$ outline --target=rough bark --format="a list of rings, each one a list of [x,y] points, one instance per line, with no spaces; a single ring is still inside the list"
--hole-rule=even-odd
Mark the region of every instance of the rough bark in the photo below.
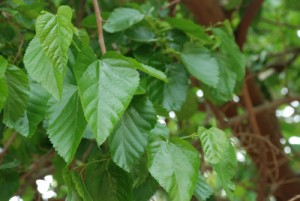
[[[260,133],[254,133],[253,125],[251,125],[249,119],[242,125],[238,129],[234,128],[235,135],[239,138],[241,143],[247,151],[257,168],[258,172],[257,178],[259,178],[258,193],[257,201],[264,200],[269,193],[272,193],[278,201],[287,201],[300,193],[300,181],[296,174],[292,172],[287,159],[283,152],[283,148],[280,143],[280,139],[282,135],[278,120],[275,115],[274,110],[270,110],[258,115],[254,115]],[[218,0],[183,0],[182,2],[193,14],[197,22],[204,25],[211,25],[226,19]],[[255,0],[250,3],[235,33],[237,43],[241,49],[246,41],[248,28],[264,0]],[[265,103],[265,99],[253,75],[249,72],[247,72],[247,80],[246,85],[253,107],[261,105]],[[233,104],[222,112],[227,118],[231,118],[237,115],[237,104]],[[242,99],[242,105],[244,105],[244,101]]]

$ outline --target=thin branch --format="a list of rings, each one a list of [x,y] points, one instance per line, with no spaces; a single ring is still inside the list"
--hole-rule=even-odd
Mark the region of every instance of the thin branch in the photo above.
[[[300,26],[298,26],[290,24],[283,22],[272,21],[272,20],[266,18],[262,18],[261,21],[264,22],[265,22],[272,25],[277,26],[284,26],[290,29],[292,29],[296,30],[300,28]]]
[[[181,0],[174,0],[172,1],[166,5],[160,8],[162,9],[159,10],[162,10],[172,7],[181,2]]]
[[[101,13],[99,7],[98,2],[97,0],[93,0],[93,3],[96,17],[97,25],[98,37],[98,41],[103,55],[104,54],[106,53],[106,49],[104,40],[102,26],[102,22]]]
[[[8,149],[15,139],[17,135],[17,134],[15,131],[13,134],[6,143],[3,148],[2,152],[0,154],[0,164],[2,163],[3,159],[4,156]]]
[[[13,61],[13,64],[15,64],[15,63],[21,54],[22,52],[22,47],[24,43],[24,40],[22,39],[18,47],[18,50],[16,55]]]
[[[300,199],[300,194],[297,195],[287,201],[295,201],[299,199]]]
[[[258,125],[257,122],[256,118],[251,99],[249,93],[246,81],[245,80],[243,87],[242,94],[244,98],[246,108],[249,115],[249,118],[251,126],[254,132],[255,133],[259,135],[260,134],[260,130]]]
[[[253,108],[253,111],[255,114],[256,115],[262,112],[268,111],[269,110],[273,110],[280,106],[280,105],[289,103],[293,101],[300,101],[300,96],[296,96],[294,97],[288,97],[281,99],[276,100],[270,103],[266,103],[264,104]],[[226,124],[227,127],[234,125],[235,125],[241,122],[245,119],[248,118],[248,114],[247,112],[242,115],[237,116],[229,119],[229,120]]]

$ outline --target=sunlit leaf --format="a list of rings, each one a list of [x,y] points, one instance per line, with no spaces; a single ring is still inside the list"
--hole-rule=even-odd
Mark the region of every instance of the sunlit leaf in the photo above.
[[[223,131],[217,128],[213,127],[209,129],[203,129],[201,126],[198,130],[198,132],[201,142],[203,150],[205,154],[205,159],[206,157],[207,161],[213,164],[216,164],[220,162],[224,155],[226,150],[228,149],[229,144],[225,134]]]
[[[189,143],[178,138],[171,138],[171,141],[154,140],[149,144],[148,149],[148,157],[149,171],[151,174],[158,182],[169,194],[172,201],[190,201],[192,195],[197,181],[199,165],[199,155],[195,149]]]

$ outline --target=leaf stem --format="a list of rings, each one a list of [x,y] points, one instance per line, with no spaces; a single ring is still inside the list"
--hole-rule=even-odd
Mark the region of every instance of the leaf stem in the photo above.
[[[199,136],[198,133],[192,133],[191,135],[179,137],[182,139],[194,138]]]
[[[77,50],[79,53],[80,51],[80,49],[77,45],[73,39],[72,42]]]
[[[106,53],[106,49],[104,40],[102,26],[102,22],[101,13],[99,7],[98,2],[97,0],[93,0],[93,2],[96,18],[97,25],[98,37],[98,41],[103,55],[104,54]]]

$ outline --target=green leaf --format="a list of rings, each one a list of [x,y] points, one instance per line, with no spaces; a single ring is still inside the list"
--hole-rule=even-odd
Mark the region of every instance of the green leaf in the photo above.
[[[32,136],[35,132],[39,123],[45,118],[48,107],[47,104],[50,97],[50,95],[39,85],[35,83],[30,83],[30,96],[29,98],[27,107],[25,112],[22,117],[17,120],[18,121],[5,120],[5,123],[8,127],[16,129],[16,131],[26,137],[32,137]]]
[[[86,185],[89,192],[93,200],[118,201],[133,201],[132,186],[132,182],[129,176],[126,172],[110,161],[105,161],[96,164],[88,165],[86,172]]]
[[[144,16],[144,15],[137,10],[136,9],[126,8],[118,8],[114,10],[110,15],[103,27],[106,32],[112,33],[125,30],[135,24],[143,20]]]
[[[151,197],[152,196],[153,196],[158,188],[159,187],[157,182],[149,175],[145,181],[145,182],[140,185],[136,188],[134,190],[134,195],[135,201],[149,201]]]
[[[50,140],[60,156],[62,156],[67,163],[71,162],[75,154],[80,142],[86,126],[86,121],[84,117],[78,94],[77,87],[70,85],[65,85],[63,95],[61,101],[52,103],[51,107],[49,108],[48,115],[48,123],[49,123],[47,131],[49,135]]]
[[[107,52],[103,57],[103,61],[112,65],[119,65],[130,68],[133,68],[141,71],[152,76],[165,82],[168,82],[168,80],[165,74],[161,71],[147,65],[140,63],[134,59],[129,57],[126,57],[116,52]]]
[[[62,93],[64,77],[64,73],[62,74],[57,68],[53,66],[50,60],[45,54],[37,37],[35,37],[30,43],[28,47],[24,56],[24,64],[27,71],[31,78],[42,85],[47,91],[57,99],[60,99]]]
[[[207,130],[205,129],[204,131],[203,127],[199,127],[198,132],[201,142],[204,153],[206,158],[209,163],[215,164],[219,163],[224,156],[225,151],[227,150],[229,145],[228,140],[224,132],[221,130],[217,128],[213,127]]]
[[[84,201],[93,201],[93,200],[89,194],[83,181],[80,175],[74,170],[73,170],[69,173],[71,173],[71,177],[73,182],[75,185],[76,191],[79,195]]]
[[[183,65],[177,64],[173,64],[171,65],[166,66],[166,72],[168,80],[168,83],[164,83],[158,80],[156,80],[152,79],[148,85],[148,91],[150,99],[153,103],[163,106],[166,110],[170,111],[172,110],[179,111],[186,98],[188,87],[188,78],[185,70]]]
[[[70,171],[67,169],[63,169],[62,174],[64,182],[67,186],[68,192],[67,196],[66,201],[86,201],[81,198],[83,197],[80,197],[78,190],[77,190],[73,180],[71,171]],[[86,200],[89,201],[91,200]]]
[[[156,37],[155,33],[147,26],[143,25],[138,25],[140,26],[135,26],[130,29],[129,28],[126,32],[126,36],[132,40],[140,42],[152,42],[158,40],[154,37]]]
[[[228,198],[231,200],[234,200],[233,191],[234,193],[235,186],[233,182],[232,183],[232,179],[235,174],[237,166],[236,154],[234,149],[230,142],[227,141],[229,145],[228,149],[226,150],[222,159],[219,163],[213,165],[213,168],[217,174],[217,176],[220,181],[220,182],[226,193]]]
[[[0,196],[1,200],[8,200],[17,192],[19,185],[19,178],[18,173],[13,171],[7,170],[0,170]]]
[[[0,55],[0,79],[3,78],[4,78],[6,69],[8,64],[7,60]]]
[[[129,172],[134,166],[138,161],[142,154],[143,154],[148,143],[148,134],[155,125],[157,121],[156,114],[151,102],[143,96],[136,96],[132,101],[131,105],[127,109],[123,116],[117,125],[114,131],[111,135],[109,139],[110,150],[113,157],[113,161],[120,167]]]
[[[220,47],[219,47],[221,51],[225,58],[227,58],[227,63],[229,63],[228,67],[232,72],[236,74],[236,77],[238,81],[242,81],[244,79],[245,73],[245,61],[244,56],[241,52],[234,39],[234,35],[227,33],[229,32],[225,30],[220,28],[215,28],[213,29],[213,33],[221,42]]]
[[[7,98],[4,108],[4,119],[9,120],[15,121],[19,119],[21,117],[25,110],[28,101],[29,95],[29,82],[26,74],[19,68],[15,66],[9,66],[6,71],[6,83],[8,95]]]
[[[198,175],[198,179],[195,190],[194,191],[194,196],[200,201],[204,201],[208,199],[213,193],[213,191],[210,186],[206,183],[205,179],[201,174],[199,171]]]
[[[0,113],[1,111],[2,110],[5,103],[8,95],[6,83],[4,78],[0,78]]]
[[[219,80],[219,66],[217,61],[209,50],[203,47],[197,46],[193,44],[189,43],[186,43],[183,50],[180,54],[182,61],[189,72],[190,74],[194,76],[201,81],[209,86],[216,88]]]
[[[44,51],[45,55],[49,58],[57,72],[63,77],[65,73],[67,67],[68,57],[68,49],[71,43],[73,35],[73,26],[71,22],[72,14],[72,10],[67,6],[59,6],[56,16],[50,13],[45,13],[38,17],[36,21],[36,33],[40,41],[40,43]]]
[[[78,82],[81,77],[85,71],[86,71],[90,64],[91,64],[98,59],[97,58],[92,48],[88,46],[84,46],[79,53],[77,58],[76,61],[74,68],[74,72],[77,82]]]
[[[196,24],[190,20],[181,18],[168,18],[167,21],[173,28],[178,29],[182,31],[200,39],[204,41],[208,41],[210,40],[209,36],[205,33],[205,29],[203,27]]]
[[[170,141],[155,140],[150,143],[148,147],[148,161],[149,171],[151,174],[158,182],[169,194],[172,201],[189,201],[193,193],[197,181],[199,165],[199,155],[195,149],[187,142],[178,138],[171,138]]]
[[[230,59],[223,57],[223,58],[219,56],[219,58],[218,63],[220,68],[220,72],[218,86],[217,88],[214,88],[203,85],[202,89],[203,89],[206,98],[207,98],[216,104],[220,104],[228,101],[232,99],[234,92],[235,86],[237,82],[237,73],[229,69],[231,64],[227,62]]]
[[[85,116],[95,136],[98,145],[101,145],[111,133],[128,106],[139,84],[139,76],[136,70],[116,65],[113,66],[100,60],[94,62],[87,68],[78,81],[80,96]]]

